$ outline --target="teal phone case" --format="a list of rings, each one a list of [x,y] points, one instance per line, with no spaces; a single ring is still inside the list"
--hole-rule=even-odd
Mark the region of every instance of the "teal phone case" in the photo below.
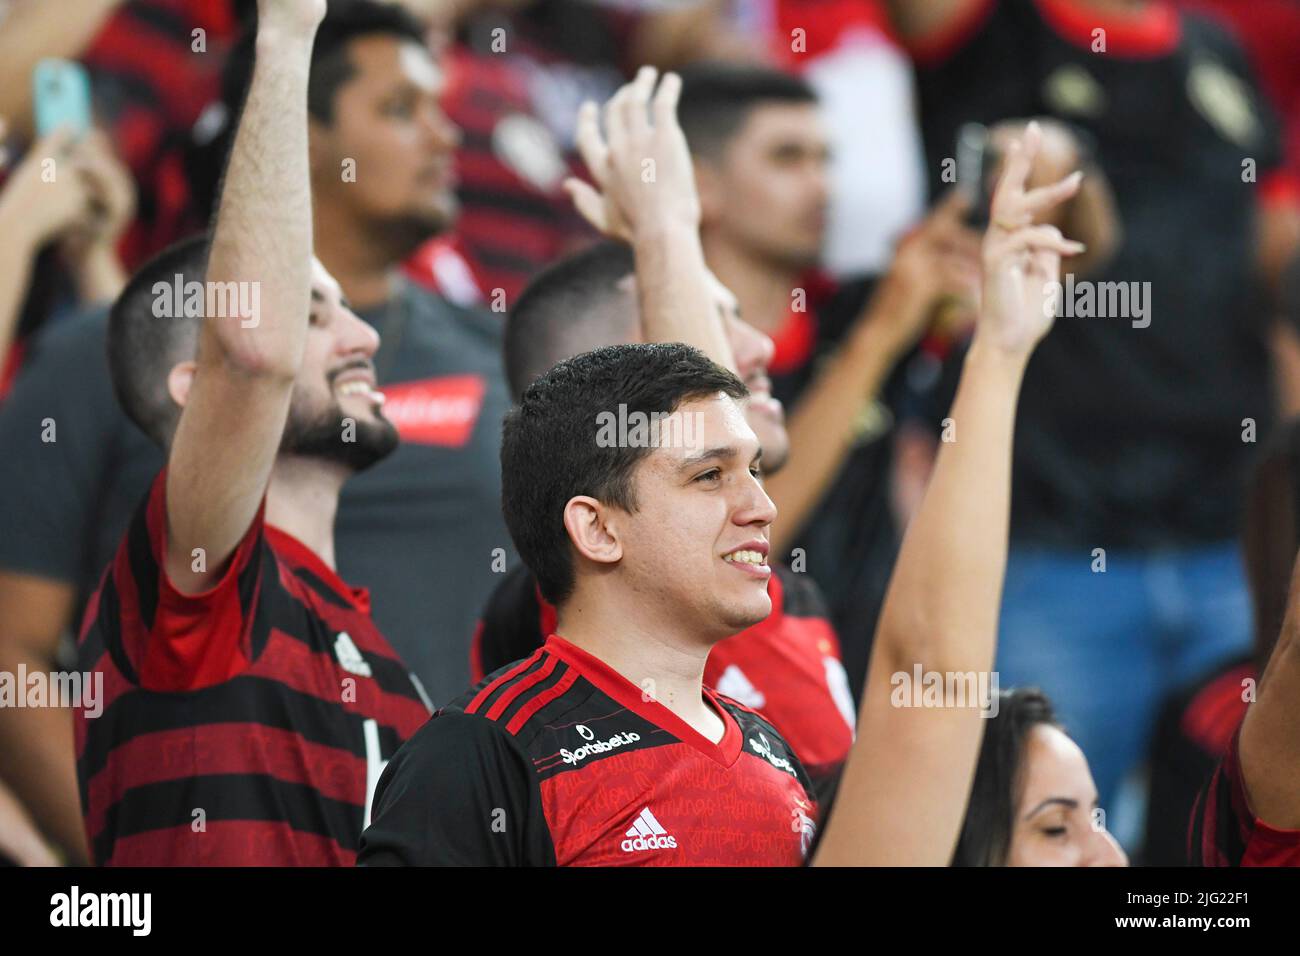
[[[46,59],[39,62],[33,71],[34,111],[38,136],[43,136],[61,127],[69,127],[79,136],[88,131],[92,124],[91,97],[89,75],[81,64],[69,60]]]

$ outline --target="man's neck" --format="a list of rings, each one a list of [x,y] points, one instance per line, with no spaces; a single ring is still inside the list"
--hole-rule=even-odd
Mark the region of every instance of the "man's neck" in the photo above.
[[[777,333],[785,322],[792,304],[792,292],[798,286],[801,275],[799,270],[773,263],[770,259],[758,257],[719,237],[704,233],[702,239],[706,262],[709,268],[737,298],[742,318],[752,326],[769,335]]]
[[[646,698],[657,701],[707,739],[718,743],[725,729],[720,717],[705,700],[703,694],[703,674],[711,645],[677,633],[673,626],[640,609],[635,615],[597,596],[581,597],[575,594],[558,613],[557,632],[561,637],[595,657],[638,687]]]
[[[393,251],[383,239],[374,235],[351,217],[326,203],[319,203],[314,209],[314,252],[324,266],[337,281],[354,310],[361,312],[379,308],[388,302],[393,292],[392,284],[402,257]]]
[[[340,491],[347,476],[345,469],[313,459],[280,455],[274,466],[267,496],[266,523],[296,538],[332,570],[336,569],[334,542],[334,524]]]

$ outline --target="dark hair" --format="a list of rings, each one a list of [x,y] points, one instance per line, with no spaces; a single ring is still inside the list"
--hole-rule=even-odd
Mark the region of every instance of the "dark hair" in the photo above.
[[[1291,579],[1300,542],[1300,418],[1287,423],[1276,432],[1267,444],[1251,475],[1245,502],[1242,542],[1244,563],[1250,589],[1255,627],[1254,655],[1259,671],[1263,672],[1281,630],[1289,598]]]
[[[117,400],[130,419],[160,447],[167,448],[181,413],[167,390],[167,376],[174,364],[195,357],[201,317],[182,309],[164,308],[159,316],[160,297],[156,287],[162,283],[172,290],[179,274],[183,284],[204,281],[210,242],[208,235],[198,235],[173,244],[148,261],[133,275],[109,311],[107,346],[110,373]]]
[[[513,396],[518,400],[527,386],[559,361],[595,347],[625,343],[635,337],[636,326],[628,327],[626,315],[637,316],[634,296],[618,284],[636,271],[632,249],[624,242],[606,239],[556,261],[537,274],[520,294],[507,319],[504,340],[504,358],[507,377]],[[633,299],[632,309],[624,308],[628,297]]]
[[[319,27],[313,44],[308,90],[308,114],[325,125],[334,123],[336,94],[356,73],[347,53],[351,41],[369,35],[391,36],[425,46],[424,32],[418,20],[398,4],[361,0],[330,0],[327,14]],[[186,160],[193,193],[200,208],[215,210],[219,181],[230,152],[239,116],[251,82],[255,59],[257,20],[255,13],[245,21],[245,29],[227,55],[220,82],[220,104],[208,108],[195,128],[190,152]]]
[[[371,0],[331,0],[327,15],[318,28],[313,47],[308,92],[308,108],[310,115],[326,125],[334,121],[334,103],[337,91],[354,77],[355,69],[348,56],[348,45],[362,36],[383,35],[411,42],[425,48],[425,33],[419,22],[399,4],[375,2]]]
[[[682,90],[678,108],[678,117],[692,154],[713,158],[720,154],[745,123],[754,107],[771,103],[794,104],[816,104],[817,96],[811,86],[799,76],[769,67],[712,62],[689,65],[681,70]]]
[[[520,402],[504,419],[501,453],[503,514],[517,552],[535,576],[544,599],[559,606],[571,593],[576,579],[570,541],[562,519],[565,506],[575,496],[586,495],[630,513],[637,509],[633,472],[650,447],[605,446],[596,440],[602,413],[673,413],[682,403],[721,392],[738,400],[748,392],[737,376],[711,362],[702,352],[683,344],[655,344],[610,345],[562,361],[527,388]]]
[[[965,817],[953,860],[953,866],[1005,866],[1014,827],[1014,814],[1021,784],[1026,740],[1033,728],[1041,724],[1057,725],[1052,705],[1044,693],[1036,688],[1019,688],[1000,692],[997,714],[986,721],[981,749]]]

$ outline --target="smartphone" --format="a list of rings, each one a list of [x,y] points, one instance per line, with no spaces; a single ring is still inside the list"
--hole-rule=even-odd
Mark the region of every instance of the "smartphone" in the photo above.
[[[67,127],[79,138],[90,130],[93,123],[89,74],[81,64],[67,60],[49,58],[39,61],[33,72],[34,108],[37,136],[44,136],[57,129]]]
[[[988,225],[995,176],[998,166],[998,157],[994,148],[988,128],[981,123],[966,123],[961,126],[957,134],[956,151],[958,188],[965,192],[968,203],[968,210],[964,220],[971,228],[983,231]]]

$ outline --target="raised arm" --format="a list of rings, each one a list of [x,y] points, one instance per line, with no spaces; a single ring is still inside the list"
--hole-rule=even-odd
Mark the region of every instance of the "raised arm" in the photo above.
[[[1073,195],[1079,185],[1078,175],[1029,193],[1023,188],[1042,133],[1035,124],[1014,146],[993,202],[992,224],[982,244],[983,302],[952,412],[956,440],[942,445],[925,497],[906,534],[889,588],[872,652],[857,735],[815,862],[821,865],[947,865],[960,831],[983,731],[980,702],[945,699],[939,707],[894,706],[915,703],[910,693],[900,701],[893,692],[920,674],[945,680],[951,675],[987,676],[993,665],[1008,534],[1012,437],[1018,392],[1027,359],[1052,322],[1052,286],[1058,277],[1060,257],[1083,251],[1080,244],[1065,240],[1054,226],[1031,225],[1034,215]]]
[[[226,283],[251,283],[246,301],[259,305],[252,315],[227,317],[207,316],[202,324],[194,380],[170,451],[166,493],[168,505],[168,575],[177,588],[186,593],[200,593],[215,579],[249,527],[264,495],[287,417],[293,383],[302,359],[311,305],[312,229],[308,168],[306,99],[311,50],[317,26],[325,11],[325,0],[260,0],[254,76],[235,139],[218,210],[207,276],[209,289],[227,289]],[[203,549],[204,563],[196,562],[193,549]]]
[[[1258,687],[1255,701],[1248,709],[1240,729],[1238,752],[1251,810],[1257,818],[1275,829],[1300,829],[1300,708],[1295,704],[1300,698],[1300,647],[1296,639],[1300,626],[1300,562],[1296,563],[1292,576],[1287,610],[1277,642]]]
[[[609,236],[629,242],[634,250],[639,302],[647,341],[682,342],[700,349],[718,364],[735,371],[735,364],[723,318],[727,293],[707,269],[699,236],[700,208],[690,153],[675,113],[682,83],[676,74],[666,73],[655,91],[656,69],[643,66],[634,81],[621,88],[604,107],[605,135],[601,133],[598,108],[592,103],[584,104],[579,116],[577,143],[598,189],[576,178],[565,182],[577,209],[594,227]]]

